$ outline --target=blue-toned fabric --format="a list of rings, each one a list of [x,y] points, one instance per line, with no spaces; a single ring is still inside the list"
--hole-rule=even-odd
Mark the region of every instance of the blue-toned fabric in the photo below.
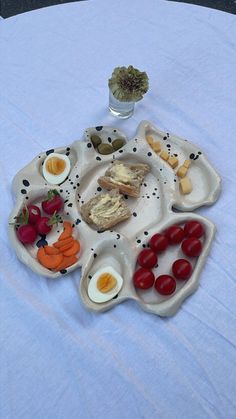
[[[0,419],[210,419],[234,419],[236,415],[236,230],[235,226],[236,144],[236,17],[222,12],[183,4],[152,0],[101,0],[66,4],[23,14],[0,23],[0,133],[1,148],[0,181],[1,211],[0,253],[1,266],[0,289],[1,302],[0,325]],[[144,119],[149,120],[158,127],[190,140],[199,145],[222,177],[222,191],[219,201],[211,207],[201,208],[198,212],[215,222],[218,230],[209,257],[201,275],[200,286],[196,293],[188,299],[174,317],[164,319],[144,312],[134,302],[126,302],[103,314],[96,314],[87,310],[81,302],[77,291],[80,278],[80,270],[58,280],[50,280],[38,276],[18,261],[7,235],[8,216],[14,204],[11,192],[11,182],[14,175],[41,151],[71,143],[81,138],[85,127],[107,124],[118,127],[132,137],[139,122]],[[108,112],[108,95],[107,80],[115,66],[131,64],[147,72],[150,79],[150,90],[142,101],[137,104],[134,116],[126,121],[115,120]]]

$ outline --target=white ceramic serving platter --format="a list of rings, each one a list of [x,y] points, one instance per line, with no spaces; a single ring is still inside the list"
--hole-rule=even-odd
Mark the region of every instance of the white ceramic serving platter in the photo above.
[[[199,282],[199,276],[207,257],[215,231],[215,226],[211,221],[196,214],[188,212],[204,205],[211,205],[217,200],[220,190],[220,178],[203,153],[194,144],[165,132],[160,131],[147,121],[142,121],[133,140],[128,140],[119,129],[108,127],[96,127],[85,130],[84,141],[76,141],[70,146],[53,150],[42,153],[16,175],[13,181],[13,192],[16,198],[15,206],[10,216],[10,223],[19,214],[25,203],[39,203],[50,189],[57,189],[65,202],[63,218],[71,221],[74,226],[73,236],[81,241],[81,250],[78,262],[69,268],[60,272],[52,272],[39,264],[36,258],[37,246],[24,246],[18,241],[14,225],[9,225],[10,239],[19,259],[37,273],[53,279],[82,267],[79,293],[83,302],[88,308],[98,312],[107,310],[126,299],[134,299],[146,311],[163,316],[173,315],[178,309],[185,298],[196,290]],[[181,224],[192,219],[201,221],[205,227],[203,251],[195,263],[193,272],[189,281],[177,281],[177,287],[174,294],[163,297],[153,289],[144,291],[134,288],[132,279],[136,264],[137,255],[146,245],[153,234],[164,230],[172,224]],[[83,221],[80,215],[80,205],[102,192],[97,181],[115,159],[130,163],[147,163],[152,168],[142,184],[139,198],[125,197],[132,213],[131,218],[115,226],[113,230],[100,233]],[[98,269],[108,265],[113,266],[124,279],[123,287],[115,298],[105,303],[93,303],[88,296],[88,284],[92,276]],[[178,157],[180,166],[187,158],[192,162],[188,174],[193,186],[193,191],[187,195],[182,195],[179,191],[179,181],[173,169],[153,151],[145,139],[148,134],[155,140],[160,140],[162,149]],[[42,175],[42,165],[45,157],[53,151],[69,155],[71,162],[71,172],[64,183],[56,187],[47,183]],[[97,133],[106,143],[116,138],[124,138],[128,143],[114,154],[104,155],[98,154],[90,142],[90,135]],[[179,247],[171,245],[165,253],[159,257],[158,266],[154,271],[155,275],[169,274],[173,261],[181,256]],[[48,244],[54,243],[63,227],[54,229],[46,238]],[[176,213],[173,209],[181,211]]]

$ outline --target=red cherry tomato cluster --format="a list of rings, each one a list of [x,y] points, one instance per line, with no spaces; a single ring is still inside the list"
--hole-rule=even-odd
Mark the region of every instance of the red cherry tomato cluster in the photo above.
[[[149,242],[149,248],[142,250],[138,256],[137,262],[142,268],[137,269],[133,277],[133,282],[135,287],[143,290],[148,289],[154,286],[156,290],[162,295],[169,295],[175,292],[176,288],[176,280],[188,280],[192,273],[192,264],[187,260],[182,258],[175,261],[172,265],[172,272],[173,276],[166,274],[158,276],[156,279],[151,269],[157,266],[158,258],[157,254],[164,252],[171,245],[181,244],[182,252],[189,257],[198,257],[202,250],[202,243],[199,239],[204,235],[204,227],[200,222],[196,220],[186,222],[183,228],[176,224],[169,227],[162,233],[153,234]]]
[[[36,239],[38,234],[45,235],[49,233],[52,229],[53,225],[58,223],[59,219],[58,212],[63,209],[64,204],[63,200],[59,194],[56,190],[50,190],[48,193],[47,199],[43,201],[41,205],[44,212],[52,217],[49,218],[45,216],[41,216],[41,211],[39,207],[35,205],[28,205],[23,208],[22,212],[18,218],[16,224],[20,225],[17,231],[17,236],[20,241],[24,244],[33,244]]]

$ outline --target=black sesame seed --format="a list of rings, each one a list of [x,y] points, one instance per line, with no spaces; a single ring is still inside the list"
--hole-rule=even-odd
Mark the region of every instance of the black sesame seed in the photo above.
[[[84,202],[82,199],[81,203],[83,204]]]
[[[27,200],[30,198],[27,196],[24,198]]]
[[[155,188],[153,189],[156,191],[159,189]]]
[[[76,188],[76,186],[73,186],[74,191]]]
[[[92,249],[91,247],[91,251],[94,251],[93,247]]]
[[[90,148],[92,147],[91,143],[87,143],[87,147]]]
[[[65,269],[63,269],[61,270],[60,271],[61,274],[66,274],[67,272],[67,270]]]
[[[176,154],[172,154],[176,157],[178,157],[178,154],[174,153]]]
[[[165,185],[167,182],[164,182]]]
[[[30,184],[28,180],[24,179],[22,182],[24,186],[28,187]]]
[[[73,182],[71,180],[70,184],[73,185]]]
[[[120,239],[120,234],[117,233],[117,239]]]
[[[76,226],[77,225],[82,222],[81,221],[80,218],[79,220],[78,218],[75,222]]]
[[[119,153],[123,153],[123,150],[119,150]]]
[[[144,244],[141,246],[144,248],[147,246]]]
[[[68,199],[67,199],[64,201],[65,205],[68,201]]]
[[[190,159],[194,159],[195,156],[194,153],[191,153],[189,157]]]
[[[154,196],[157,194],[154,192],[151,194]]]
[[[137,215],[137,213],[135,212],[133,212],[133,216],[136,217]]]
[[[151,154],[153,153],[149,152],[147,154],[149,157],[153,155]]]
[[[133,152],[136,152],[137,150],[137,148],[135,146],[133,149]]]
[[[116,247],[115,243],[113,247],[116,248]]]
[[[146,231],[144,233],[144,235],[148,236],[146,235],[150,234]]]
[[[103,128],[103,126],[98,126],[94,128],[98,131],[101,131]]]
[[[97,254],[95,252],[93,256],[94,256],[95,259],[97,256]]]
[[[70,147],[68,147],[67,146],[66,151],[70,151]]]
[[[200,156],[202,154],[200,150],[198,153]]]
[[[72,207],[73,205],[74,204],[70,203],[69,202],[68,207]]]
[[[167,148],[171,148],[171,145],[169,144],[166,145]]]
[[[69,212],[68,212],[65,214],[69,216]]]
[[[124,195],[124,198],[127,199],[129,198],[128,195]]]
[[[165,136],[164,135],[163,140],[167,140],[167,137]]]
[[[46,151],[46,155],[48,156],[49,154],[54,153],[54,149],[49,149],[51,150]]]
[[[174,182],[176,182],[176,179],[174,179]]]
[[[90,279],[92,279],[92,276],[90,275],[87,277]]]
[[[196,155],[194,159],[194,161],[198,159],[199,157],[199,155]]]
[[[66,152],[66,156],[69,156],[70,154],[70,152]]]
[[[143,187],[147,187],[147,184],[146,183],[142,184],[145,186]]]
[[[149,197],[151,196],[147,196],[147,199],[151,198]]]
[[[79,175],[77,173],[76,178],[79,178]]]
[[[164,169],[160,168],[160,172],[161,171]]]
[[[115,129],[113,130],[114,134],[117,130]]]
[[[141,243],[141,240],[139,239],[138,238],[137,243]]]
[[[24,194],[28,193],[27,192],[25,189],[21,189],[21,193]]]
[[[108,137],[107,139],[110,144],[112,140],[111,141],[111,137]]]
[[[98,155],[96,158],[96,160],[101,161],[101,159]]]
[[[60,193],[64,192],[63,191],[63,189],[60,189]]]
[[[159,197],[158,195],[157,199],[161,198]]]
[[[102,191],[102,189],[103,188],[99,187],[97,189],[98,192]]]

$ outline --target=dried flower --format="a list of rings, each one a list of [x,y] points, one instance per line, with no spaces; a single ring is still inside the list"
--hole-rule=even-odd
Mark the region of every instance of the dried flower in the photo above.
[[[146,72],[141,72],[137,69],[131,65],[128,67],[117,67],[113,70],[112,77],[109,79],[108,84],[115,98],[120,101],[125,102],[136,102],[142,99],[144,94],[148,91],[149,86],[148,81],[148,77]]]

